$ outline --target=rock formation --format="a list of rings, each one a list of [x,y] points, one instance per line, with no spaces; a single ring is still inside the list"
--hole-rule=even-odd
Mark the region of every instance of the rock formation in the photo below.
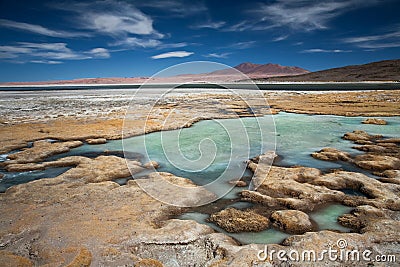
[[[387,123],[386,121],[382,119],[372,118],[368,118],[363,121],[361,122],[364,124],[371,124],[382,125],[386,125]]]
[[[266,218],[254,212],[250,211],[244,211],[233,208],[228,208],[216,213],[211,215],[209,221],[216,223],[220,227],[228,232],[234,233],[241,232],[258,232],[267,229],[269,225],[269,220]]]
[[[280,229],[285,232],[293,234],[302,234],[306,232],[311,231],[313,227],[309,217],[306,213],[296,210],[280,210],[272,213],[271,217],[272,223],[273,221],[274,226]]]

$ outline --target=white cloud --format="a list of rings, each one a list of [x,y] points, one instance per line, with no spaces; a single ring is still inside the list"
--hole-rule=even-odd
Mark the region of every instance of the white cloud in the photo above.
[[[189,44],[185,42],[180,42],[178,43],[168,43],[162,44],[156,48],[158,48],[158,49],[175,48],[179,48],[188,46]]]
[[[59,61],[52,61],[48,60],[50,61],[42,60],[34,60],[30,61],[31,63],[44,64],[54,64],[52,65],[56,64],[60,64],[63,62]]]
[[[243,21],[236,24],[232,25],[229,27],[225,29],[222,30],[227,31],[231,31],[235,32],[242,31],[246,30],[252,27],[254,24],[248,21]]]
[[[47,50],[63,52],[69,52],[72,51],[68,48],[66,43],[39,43],[23,42],[19,42],[21,48],[34,49],[43,50]]]
[[[346,43],[350,43],[354,44],[359,47],[363,48],[372,49],[380,49],[385,48],[400,47],[400,30],[397,29],[388,33],[375,35],[363,36],[347,38],[346,38],[342,40]]]
[[[223,47],[220,48],[231,49],[247,49],[254,46],[257,43],[254,41],[247,41],[243,42],[240,42],[234,43],[230,45]]]
[[[77,37],[90,36],[86,33],[72,32],[52,30],[39,25],[13,21],[4,19],[0,19],[0,27],[15,29],[19,30],[33,33],[52,37],[60,37],[64,38]]]
[[[18,46],[0,46],[0,52],[5,53],[15,54],[18,53],[30,53],[32,50],[30,48]]]
[[[259,5],[257,9],[252,10],[251,12],[258,20],[248,25],[239,25],[241,30],[259,30],[280,27],[284,27],[297,30],[307,31],[327,29],[331,20],[351,10],[371,5],[378,4],[379,0],[331,0],[327,1],[305,0],[298,1],[286,0],[279,0],[274,3],[270,4],[263,3]]]
[[[174,57],[178,57],[180,58],[189,56],[195,53],[191,52],[183,51],[173,51],[175,52],[170,52],[164,53],[150,57],[153,59],[161,59]]]
[[[73,12],[77,14],[76,18],[81,28],[92,30],[98,33],[115,37],[120,36],[126,36],[131,34],[138,35],[153,35],[161,38],[163,35],[157,32],[153,27],[153,21],[150,16],[147,15],[128,2],[123,2],[112,0],[101,0],[93,2],[77,2],[65,4],[60,3],[52,5],[56,8]]]
[[[28,53],[21,53],[27,56],[40,57],[44,59],[55,59],[60,60],[64,59],[69,60],[86,59],[90,57],[74,51],[67,47],[67,43],[40,43],[20,42],[19,45],[20,48],[26,48],[30,50]]]
[[[300,52],[305,53],[342,53],[353,52],[350,50],[333,49],[332,50],[326,49],[325,49],[307,49]]]
[[[151,48],[159,46],[163,43],[162,42],[156,39],[142,39],[134,37],[127,37],[127,38],[120,40],[112,44],[112,45],[119,46],[123,46],[129,48],[134,48],[138,47],[147,48]]]
[[[109,58],[110,56],[110,54],[108,50],[104,48],[95,48],[91,50],[86,53],[93,55],[93,57],[98,58]]]
[[[52,64],[56,64],[63,63],[59,60],[76,60],[96,58],[106,58],[110,57],[109,51],[104,48],[95,48],[88,51],[75,51],[67,47],[67,43],[39,43],[21,42],[14,46],[0,46],[0,58],[7,59],[14,59],[14,62],[22,63],[31,62],[35,63]]]
[[[219,58],[226,58],[231,54],[233,53],[209,53],[211,54],[204,55],[204,57],[208,57]]]
[[[272,40],[273,42],[277,42],[285,40],[289,37],[288,35],[285,35],[277,37]]]
[[[206,28],[213,29],[218,29],[225,25],[227,23],[223,21],[218,21],[214,22],[210,21],[207,21],[207,22],[199,24],[198,24],[191,26],[191,28],[196,29],[202,29]]]

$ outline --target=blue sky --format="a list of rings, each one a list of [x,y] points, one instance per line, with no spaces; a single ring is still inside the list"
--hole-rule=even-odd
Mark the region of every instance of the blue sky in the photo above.
[[[243,62],[268,63],[302,67],[311,71],[353,64],[359,64],[388,59],[400,59],[400,0],[329,0],[323,1],[301,0],[249,1],[217,0],[211,1],[151,0],[141,1],[137,0],[65,1],[52,1],[0,0],[0,82],[15,81],[34,81],[102,77],[127,77],[150,76],[165,68],[178,63],[200,60],[214,61],[233,66]]]

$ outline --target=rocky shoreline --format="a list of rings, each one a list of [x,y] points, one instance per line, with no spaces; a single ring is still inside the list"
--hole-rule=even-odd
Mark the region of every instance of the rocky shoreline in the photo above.
[[[115,179],[131,177],[124,158],[116,156],[100,156],[93,158],[78,156],[67,157],[47,162],[48,157],[65,152],[86,142],[105,142],[100,138],[113,139],[121,137],[122,120],[112,116],[106,120],[83,120],[75,118],[39,123],[19,123],[1,126],[2,154],[17,148],[25,148],[19,152],[12,153],[2,167],[9,171],[28,171],[59,166],[70,166],[69,170],[55,178],[38,180],[9,188],[6,193],[0,194],[0,262],[6,266],[176,266],[269,266],[273,265],[292,266],[305,266],[302,262],[273,259],[260,260],[257,256],[264,246],[254,244],[241,246],[233,239],[197,222],[169,219],[186,210],[167,205],[148,196],[133,179],[122,185],[115,183]],[[318,159],[349,162],[383,177],[375,179],[361,173],[338,170],[326,174],[317,169],[304,167],[269,167],[268,163],[275,157],[269,153],[248,161],[248,166],[255,174],[256,191],[241,190],[240,199],[255,204],[247,210],[227,209],[214,213],[211,220],[227,230],[238,231],[254,231],[274,227],[292,235],[281,244],[270,244],[267,248],[285,251],[311,249],[318,251],[332,247],[338,249],[336,240],[346,240],[349,248],[370,249],[374,255],[381,254],[399,255],[400,223],[399,143],[397,139],[375,136],[359,131],[343,135],[346,139],[354,141],[357,149],[365,153],[354,157],[334,148],[326,148],[312,155]],[[189,117],[230,117],[229,112],[221,116],[221,108],[246,113],[247,107],[239,101],[225,96],[207,95],[188,98],[177,98],[172,102],[158,105],[159,115],[149,119],[154,122],[149,131],[187,127]],[[351,234],[327,230],[319,231],[307,215],[325,204],[339,203],[355,208],[348,214],[344,214],[337,219],[341,224],[352,229]],[[130,121],[131,135],[141,133],[144,119],[140,114],[145,111],[138,106],[136,119]],[[195,186],[190,180],[161,172],[161,177],[181,186]],[[182,113],[173,114],[169,124],[162,125],[164,112],[177,107]],[[130,167],[138,172],[151,168],[155,163],[145,166],[138,161],[129,160]],[[326,260],[318,263],[342,267],[346,262]],[[397,115],[391,101],[384,115]],[[359,191],[363,195],[351,195],[344,193],[344,189]],[[217,96],[223,103],[222,107],[211,103]],[[184,195],[181,202],[192,200],[196,195]],[[158,175],[149,175],[150,180],[161,179]],[[179,191],[167,193],[173,196],[179,195]],[[49,138],[60,140],[56,142],[45,141]],[[368,102],[372,108],[378,102]],[[260,103],[260,115],[265,111]],[[388,92],[389,97],[393,97],[394,92]],[[293,111],[290,105],[285,111]],[[31,148],[27,145],[35,140]],[[328,112],[322,107],[320,112]],[[368,95],[377,99],[376,95]]]

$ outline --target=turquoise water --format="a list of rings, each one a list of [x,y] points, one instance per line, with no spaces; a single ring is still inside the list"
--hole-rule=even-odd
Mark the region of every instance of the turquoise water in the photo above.
[[[355,130],[363,130],[371,134],[381,134],[388,137],[400,137],[400,117],[379,117],[388,121],[388,125],[383,125],[361,124],[365,117],[349,117],[326,115],[309,115],[285,113],[281,113],[274,116],[276,125],[277,139],[277,154],[284,158],[279,164],[288,166],[299,165],[323,169],[338,168],[343,168],[351,171],[353,167],[349,165],[343,165],[339,163],[323,161],[312,158],[310,154],[325,147],[333,147],[354,155],[363,153],[352,148],[353,142],[341,139],[346,132],[351,132]]]
[[[116,140],[100,145],[86,145],[73,149],[69,152],[51,157],[46,160],[55,160],[62,157],[73,155],[83,155],[91,157],[95,157],[101,154],[112,154],[122,156],[124,147],[126,157],[142,161],[154,160],[160,163],[159,171],[164,171],[193,180],[198,185],[209,185],[208,189],[222,195],[232,189],[224,198],[237,198],[237,194],[242,188],[232,188],[228,181],[247,175],[246,170],[245,160],[269,150],[274,150],[276,141],[276,152],[280,157],[276,164],[282,166],[300,165],[319,168],[323,170],[338,168],[366,172],[346,163],[322,161],[312,158],[310,154],[324,147],[334,147],[355,155],[361,152],[352,148],[352,142],[341,139],[344,133],[356,130],[364,130],[371,134],[382,134],[387,137],[400,137],[400,117],[383,117],[389,122],[386,126],[362,124],[364,117],[346,117],[326,115],[308,115],[284,113],[266,117],[217,120],[207,120],[196,123],[192,127],[179,130],[152,133],[142,136],[132,137],[122,141]],[[10,173],[0,170],[5,176],[0,181],[0,192],[4,192],[9,186],[45,177],[55,177],[69,168],[50,168],[43,171],[16,173]],[[320,229],[334,229],[342,231],[349,230],[337,224],[337,216],[347,212],[352,208],[334,204],[309,215],[317,222]],[[279,243],[288,235],[273,229],[269,229],[259,233],[228,234],[243,243]],[[204,221],[209,215],[198,213],[189,213],[182,216],[183,219],[193,219],[202,223],[206,223],[219,231],[224,232],[213,224]],[[217,177],[223,177],[218,184],[211,184]],[[0,162],[5,160],[6,155],[0,155]],[[239,203],[237,208],[244,208],[245,204]]]
[[[332,204],[328,206],[311,213],[310,216],[317,223],[319,227],[319,230],[336,230],[344,232],[348,232],[350,230],[349,229],[337,223],[337,218],[341,215],[347,213],[348,213],[355,208],[346,206],[339,204]]]
[[[0,181],[0,193],[5,192],[7,188],[8,188],[14,185],[19,185],[17,184],[25,183],[39,179],[46,178],[52,178],[57,176],[63,173],[69,169],[71,169],[68,167],[61,167],[57,168],[51,168],[44,170],[33,171],[25,172],[18,172],[14,173],[14,172],[9,173],[4,171],[5,170],[1,170],[0,173],[4,174],[4,176]]]
[[[276,134],[270,116],[257,119],[250,118],[200,121],[188,129],[151,133],[144,136],[131,137],[124,141],[126,157],[143,161],[154,160],[160,163],[160,171],[167,171],[179,176],[190,178],[196,183],[201,185],[208,184],[225,172],[226,180],[241,177],[245,169],[244,161],[261,153],[275,148],[274,142],[276,137],[276,152],[281,157],[275,164],[282,166],[300,165],[325,169],[342,168],[348,170],[355,170],[354,166],[347,164],[323,161],[312,158],[310,154],[328,146],[337,148],[355,155],[362,152],[351,148],[354,144],[349,141],[341,139],[344,133],[356,130],[364,130],[371,134],[382,134],[388,137],[400,137],[400,117],[381,117],[389,122],[388,126],[361,124],[365,117],[346,117],[326,115],[310,115],[282,113],[272,116],[276,126]],[[122,140],[112,140],[105,144],[99,145],[85,145],[73,149],[69,152],[51,157],[47,161],[71,155],[82,155],[95,157],[105,151],[122,156]],[[50,168],[44,171],[34,172],[47,177],[54,177],[55,172]],[[7,178],[18,177],[19,173],[10,174],[0,170]],[[6,155],[0,155],[0,162],[5,160]],[[31,174],[21,174],[21,176],[28,178]],[[6,186],[4,180],[0,180],[0,185]],[[26,182],[24,178],[19,179],[20,182]],[[160,145],[163,139],[164,146]]]

